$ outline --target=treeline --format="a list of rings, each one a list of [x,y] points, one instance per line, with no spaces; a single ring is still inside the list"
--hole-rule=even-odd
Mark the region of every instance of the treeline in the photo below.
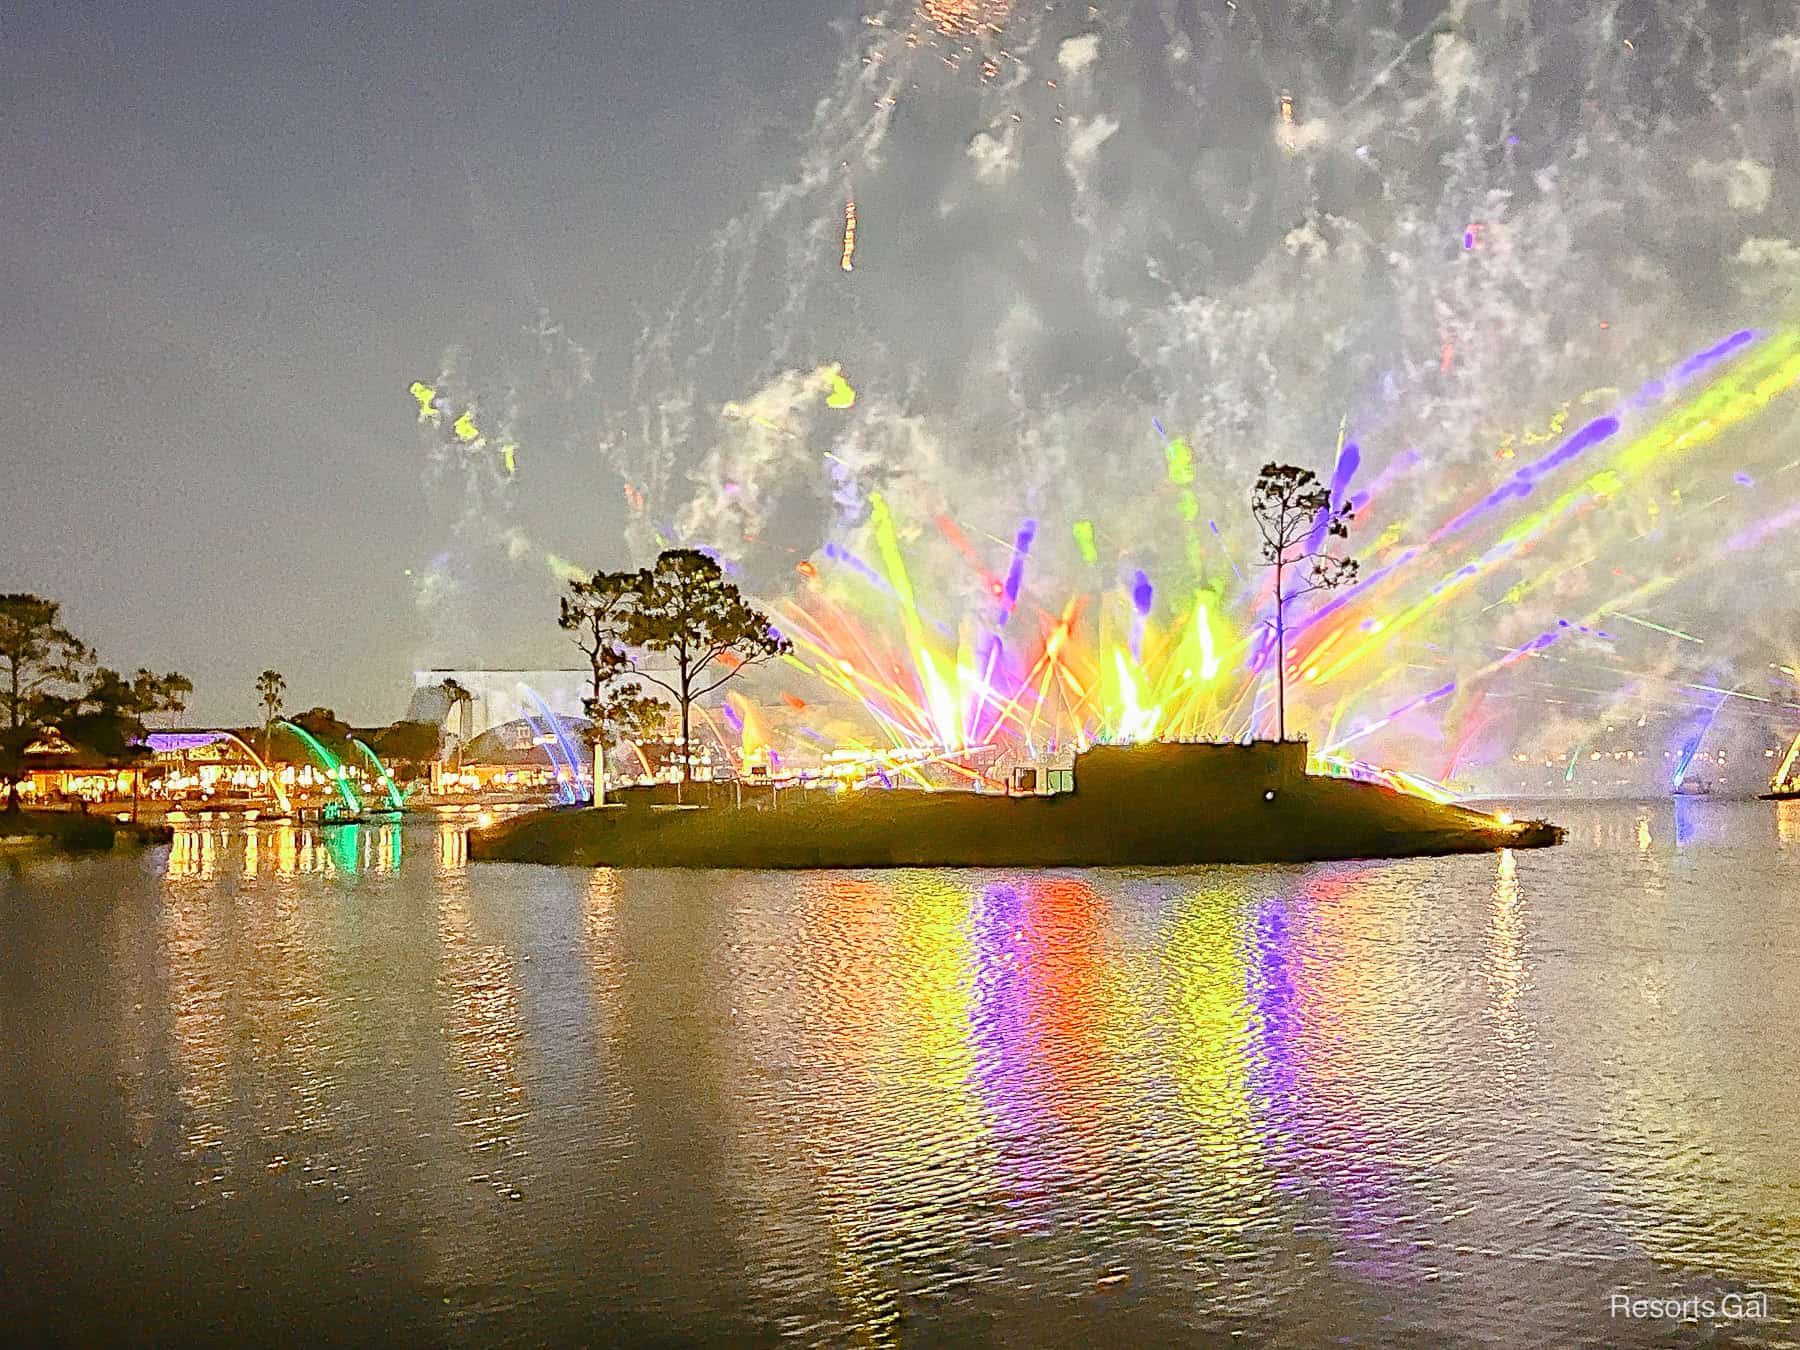
[[[26,753],[32,745],[57,741],[108,764],[128,764],[145,757],[146,717],[183,711],[193,684],[179,673],[157,674],[144,668],[129,676],[98,663],[95,652],[63,625],[59,603],[30,593],[0,594],[0,783],[4,783],[7,812],[19,810],[18,787],[27,774]]]

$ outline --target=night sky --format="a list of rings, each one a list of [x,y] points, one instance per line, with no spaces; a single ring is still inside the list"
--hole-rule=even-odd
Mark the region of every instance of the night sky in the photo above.
[[[363,721],[397,716],[415,667],[567,664],[554,598],[568,569],[642,564],[670,541],[716,549],[746,588],[773,603],[806,591],[795,569],[830,546],[871,559],[874,499],[890,503],[926,619],[945,635],[996,622],[982,578],[1031,524],[1030,602],[1053,613],[1078,592],[1103,632],[1147,580],[1159,623],[1205,599],[1247,632],[1257,605],[1244,498],[1268,458],[1308,464],[1362,497],[1354,543],[1372,573],[1355,668],[1301,700],[1306,715],[1356,729],[1445,688],[1367,750],[1460,744],[1487,763],[1532,740],[1580,744],[1592,727],[1647,716],[1786,724],[1800,611],[1800,440],[1785,350],[1800,298],[1800,15],[1792,5],[1604,4],[1144,0],[1096,6],[939,1],[861,8],[851,3],[373,8],[67,6],[5,21],[1,372],[11,415],[0,576],[64,600],[70,622],[111,660],[190,672],[196,722],[249,717],[258,669],[283,669],[296,707],[324,701]],[[1693,414],[1730,361],[1686,365],[1738,334],[1762,373]],[[878,627],[895,621],[843,565],[820,583]],[[1532,470],[1585,425],[1612,417],[1615,429]],[[421,424],[411,382],[437,389],[446,416]],[[853,272],[839,267],[847,203],[859,219]],[[853,409],[826,404],[833,366],[856,387]],[[982,554],[980,568],[946,543],[945,518]],[[1074,522],[1092,521],[1097,560],[1076,550]],[[477,446],[449,434],[462,410],[482,432]]]
[[[806,114],[808,65],[839,49],[814,4],[711,0],[678,5],[7,5],[0,38],[4,228],[0,228],[0,382],[8,407],[0,559],[2,585],[62,599],[67,621],[109,661],[186,670],[197,682],[190,721],[249,716],[257,670],[283,669],[298,707],[322,701],[369,720],[399,715],[420,643],[411,569],[434,554],[407,383],[434,370],[446,345],[527,325],[548,297],[587,333],[616,329],[618,358],[658,293],[755,185],[745,154],[761,125]],[[528,662],[564,659],[551,623]],[[465,659],[507,660],[471,639]]]

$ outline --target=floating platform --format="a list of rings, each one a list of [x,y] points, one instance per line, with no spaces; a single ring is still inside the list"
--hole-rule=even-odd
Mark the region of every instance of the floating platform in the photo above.
[[[834,793],[794,790],[738,809],[726,804],[673,808],[625,799],[607,808],[540,810],[469,834],[471,860],[643,868],[754,869],[1173,866],[1423,856],[1552,846],[1563,841],[1563,830],[1543,821],[1517,822],[1358,781],[1307,775],[1305,742],[1258,742],[1245,745],[1176,743],[1094,748],[1077,757],[1072,792],[1040,796],[887,790]]]

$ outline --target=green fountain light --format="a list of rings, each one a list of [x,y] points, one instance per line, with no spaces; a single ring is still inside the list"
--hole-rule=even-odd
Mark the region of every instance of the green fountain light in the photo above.
[[[358,748],[371,763],[386,790],[392,809],[396,811],[405,811],[404,796],[398,788],[389,771],[371,746],[358,737],[352,736],[349,742]]]
[[[354,815],[360,815],[363,809],[361,801],[348,783],[348,770],[313,735],[294,722],[283,720],[280,724],[295,733],[305,742],[326,772],[327,777],[334,785],[345,807]]]

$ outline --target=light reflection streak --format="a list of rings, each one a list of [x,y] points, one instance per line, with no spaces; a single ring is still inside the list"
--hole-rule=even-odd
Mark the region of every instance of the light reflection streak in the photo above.
[[[527,1102],[517,1060],[523,1039],[518,987],[511,959],[503,944],[481,942],[469,911],[466,882],[442,886],[437,912],[440,959],[439,992],[452,1065],[459,1080],[455,1126],[480,1171],[468,1179],[485,1183],[501,1196],[519,1198],[514,1133],[526,1116]]]
[[[1511,849],[1500,852],[1489,915],[1486,951],[1486,976],[1489,987],[1489,1018],[1494,1022],[1500,1049],[1498,1064],[1512,1087],[1517,1085],[1521,1069],[1521,1053],[1528,1047],[1528,1038],[1519,1005],[1527,984],[1524,956],[1524,918],[1515,853]]]
[[[329,1048],[337,1039],[325,1016],[332,1005],[326,990],[322,955],[337,946],[331,920],[336,913],[335,896],[309,887],[285,885],[242,890],[231,908],[240,974],[233,1053],[256,1070],[241,1077],[265,1155],[258,1162],[273,1173],[295,1169],[307,1187],[325,1187],[340,1195],[347,1194],[348,1176],[332,1161],[330,1127],[338,1080],[328,1067]]]
[[[1778,843],[1784,850],[1800,847],[1800,800],[1789,800],[1775,803],[1775,813],[1776,835]]]
[[[978,964],[972,1011],[975,1075],[1016,1203],[1038,1205],[1053,1194],[1059,1178],[1069,1172],[1090,1176],[1098,1164],[1094,1146],[1104,1132],[1097,1128],[1108,1058],[1104,1026],[1110,1007],[1102,941],[1105,903],[1086,883],[1062,879],[1037,879],[985,887],[975,908],[974,930]]]
[[[1189,1127],[1209,1202],[1204,1212],[1213,1247],[1228,1242],[1232,1251],[1240,1249],[1239,1233],[1266,1218],[1273,1175],[1266,1164],[1249,1097],[1248,1057],[1252,1018],[1242,929],[1244,909],[1234,896],[1223,890],[1202,889],[1182,898],[1164,942],[1170,1031],[1169,1066],[1183,1111],[1192,1119]]]
[[[1388,1042],[1407,1025],[1370,1001],[1370,990],[1406,984],[1402,972],[1371,970],[1386,936],[1364,932],[1365,910],[1355,899],[1358,875],[1337,873],[1309,879],[1302,898],[1271,896],[1252,906],[1245,933],[1252,1010],[1250,1087],[1267,1149],[1283,1176],[1283,1189],[1325,1204],[1341,1261],[1383,1281],[1419,1277],[1418,1244],[1408,1238],[1404,1219],[1412,1205],[1402,1188],[1403,1148],[1374,1107],[1384,1085],[1371,1080],[1371,1059],[1404,1051]]]
[[[585,891],[582,924],[583,953],[589,970],[594,1014],[594,1042],[600,1055],[615,1056],[615,1047],[626,1013],[624,990],[624,963],[620,948],[618,913],[621,893],[617,871],[603,868],[593,871]],[[614,1069],[602,1074],[603,1081],[617,1084],[617,1090],[626,1097],[619,1104],[621,1116],[629,1107],[629,1092],[626,1079]],[[467,837],[459,830],[453,836],[460,841]]]
[[[803,895],[797,936],[807,954],[798,971],[800,1053],[807,1061],[827,1063],[844,1080],[845,1092],[807,1108],[799,1147],[821,1209],[832,1287],[861,1344],[897,1344],[900,1312],[896,1288],[904,1277],[908,1253],[953,1244],[968,1193],[941,1185],[940,1178],[957,1174],[981,1188],[993,1168],[984,1115],[973,1088],[970,994],[975,978],[968,889],[934,874],[909,874],[901,884],[836,873]],[[891,1227],[896,1206],[907,1216],[903,1234]]]
[[[212,880],[203,860],[212,856],[203,846],[208,831],[179,831],[172,842],[167,897],[159,912],[157,944],[168,978],[177,1095],[182,1107],[182,1158],[196,1169],[196,1203],[204,1203],[229,1184],[234,1164],[227,1144],[225,1123],[230,1111],[227,991],[215,963],[216,953],[229,950],[229,934],[215,927],[223,911],[208,891],[187,882]]]

